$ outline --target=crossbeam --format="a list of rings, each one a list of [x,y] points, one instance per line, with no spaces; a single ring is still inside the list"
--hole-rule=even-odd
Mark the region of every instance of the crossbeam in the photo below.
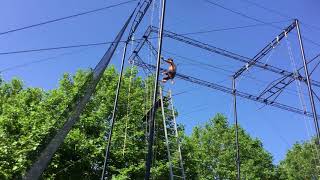
[[[224,49],[216,47],[212,45],[201,42],[185,36],[166,30],[164,30],[164,37],[170,38],[190,45],[196,47],[203,49],[207,51],[212,52],[237,61],[243,62],[244,64],[248,64],[252,59]],[[290,78],[295,79],[295,77],[294,73],[274,66],[257,61],[257,62],[252,65],[253,66],[278,74],[282,76],[287,76]],[[149,26],[147,30],[144,34],[143,36],[143,40],[140,40],[135,49],[133,54],[130,56],[129,61],[131,61],[136,58],[136,54],[140,51],[144,44],[147,39],[150,39],[150,35],[154,33],[157,34],[158,32],[158,28],[151,26]],[[319,81],[311,80],[312,85],[318,87],[320,87],[320,83]],[[298,80],[302,82],[306,83],[306,77],[301,76]]]
[[[260,93],[259,97],[263,96],[267,96],[267,98],[270,98],[275,96],[279,96],[287,86],[289,86],[295,80],[301,80],[302,77],[299,71],[303,69],[305,67],[301,66],[303,67],[298,68],[293,76],[295,78],[291,78],[291,76],[284,76],[272,82]],[[311,63],[319,57],[320,57],[320,54],[318,54],[318,55],[311,59],[307,64],[309,64]],[[315,66],[313,70],[310,74],[310,76],[311,76],[313,72],[317,66]],[[303,82],[307,83],[304,81],[303,81]]]
[[[256,63],[266,55],[274,48],[278,45],[283,38],[287,36],[287,34],[291,32],[291,30],[292,30],[296,27],[296,23],[294,22],[291,24],[286,28],[275,38],[267,45],[260,51],[246,64],[237,71],[233,76],[235,79],[237,78],[245,71]]]
[[[261,103],[265,105],[273,106],[274,107],[291,112],[307,116],[308,117],[313,117],[311,112],[305,112],[304,111],[297,108],[280,103],[268,100],[269,99],[261,98],[257,97],[259,96],[251,95],[251,94],[239,91],[235,91],[236,95],[243,98]],[[223,92],[229,94],[233,94],[233,90],[230,88],[211,82],[206,81],[198,78],[186,75],[180,73],[176,73],[176,78],[196,84],[202,86],[206,87]],[[153,71],[155,70],[155,66],[147,63],[141,60],[141,59],[137,54],[135,61],[133,61],[135,65],[144,68],[148,69],[149,71]],[[166,69],[161,68],[161,71],[164,71]]]

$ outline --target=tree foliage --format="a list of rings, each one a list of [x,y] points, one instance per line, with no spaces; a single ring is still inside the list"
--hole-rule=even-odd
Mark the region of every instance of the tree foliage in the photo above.
[[[46,92],[37,88],[24,88],[22,81],[15,79],[8,83],[1,81],[0,91],[1,95],[0,120],[0,179],[9,179],[20,178],[56,132],[58,128],[62,126],[67,117],[69,110],[91,71],[79,71],[73,76],[66,73],[60,81],[58,88]],[[70,132],[62,145],[54,156],[43,176],[46,179],[96,179],[100,177],[106,143],[108,128],[113,106],[118,75],[114,67],[110,67],[105,72],[93,96],[81,116],[79,121]],[[111,152],[109,171],[115,179],[142,179],[144,175],[144,167],[146,152],[146,119],[141,119],[150,108],[150,102],[147,94],[151,94],[152,77],[144,80],[137,76],[137,69],[128,69],[124,75],[121,89]],[[161,117],[156,117],[157,131],[156,146],[158,157],[156,164],[152,170],[158,178],[168,178],[167,162],[164,160],[165,156],[162,131],[161,130]],[[126,133],[126,141],[123,140]]]
[[[90,71],[79,70],[75,75],[64,74],[57,88],[47,91],[38,88],[24,87],[22,80],[14,79],[9,82],[0,81],[0,179],[20,179],[57,131],[65,122],[69,114],[70,109],[81,92],[86,80],[90,75]],[[43,175],[42,179],[98,179],[101,175],[109,127],[109,122],[112,112],[116,88],[119,75],[113,67],[109,67],[105,72],[94,93],[79,120],[68,135],[63,144],[55,154],[49,166]],[[146,145],[148,126],[146,114],[151,108],[153,77],[143,79],[137,75],[137,69],[127,69],[123,77],[116,117],[115,129],[112,138],[112,143],[110,165],[108,171],[114,179],[143,179],[145,170]],[[182,154],[186,171],[187,179],[235,179],[236,175],[234,134],[234,127],[228,124],[227,120],[223,115],[219,114],[202,126],[195,127],[190,136],[185,134],[183,126],[179,125],[180,139],[182,143]],[[252,138],[241,128],[239,129],[242,178],[249,179],[277,179],[271,155],[263,149],[262,143],[257,139]],[[160,110],[156,113],[155,126],[154,158],[152,171],[153,179],[169,179],[169,172],[164,135],[164,128]],[[295,169],[291,162],[298,163],[307,159],[310,149],[305,145],[296,145],[294,149],[288,153],[287,158],[280,166],[278,174],[285,178],[293,176]],[[170,110],[165,108],[165,113],[169,120],[173,118]],[[300,172],[307,174],[314,171],[307,169]],[[297,153],[303,155],[299,160],[296,156]],[[170,104],[165,103],[166,108]],[[168,124],[171,128],[174,124]],[[302,175],[301,177],[310,177]]]
[[[320,161],[319,146],[320,145],[316,144],[316,139],[314,138],[313,140],[295,144],[292,149],[287,152],[286,157],[280,164],[279,167],[280,178],[283,179],[288,179],[292,180],[301,179],[320,179]]]
[[[236,153],[235,140],[235,131],[234,126],[229,125],[226,118],[223,115],[219,114],[202,126],[194,127],[191,137],[186,137],[185,147],[188,148],[185,155],[187,162],[187,171],[190,179],[236,179],[236,168],[235,157]],[[241,179],[275,179],[275,169],[272,163],[272,156],[262,148],[262,143],[257,139],[252,139],[240,126],[239,131],[239,135],[241,170]]]

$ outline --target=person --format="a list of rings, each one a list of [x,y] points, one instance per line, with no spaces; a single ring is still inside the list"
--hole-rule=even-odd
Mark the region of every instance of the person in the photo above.
[[[169,64],[169,66],[168,70],[165,70],[162,74],[166,75],[167,76],[163,77],[162,82],[165,83],[170,79],[171,79],[173,83],[173,80],[176,74],[176,70],[177,68],[175,64],[174,63],[172,58],[168,58],[168,60],[163,60]]]

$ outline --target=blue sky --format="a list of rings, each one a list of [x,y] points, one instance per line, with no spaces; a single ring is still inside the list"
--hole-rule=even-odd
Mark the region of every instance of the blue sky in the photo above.
[[[49,47],[112,41],[136,4],[136,2],[92,14],[39,27],[0,36],[0,52]],[[0,70],[17,65],[34,61],[47,59],[47,61],[5,71],[1,74],[5,80],[9,80],[13,77],[18,77],[24,81],[27,86],[40,87],[46,89],[51,89],[58,86],[58,81],[64,72],[74,73],[77,69],[93,67],[100,59],[109,45],[51,51],[0,56]],[[265,107],[261,108],[261,104],[238,98],[238,113],[240,125],[254,137],[261,139],[265,148],[274,156],[274,162],[278,163],[285,156],[285,152],[297,141],[308,139],[314,132],[312,119],[271,107]],[[165,24],[165,29],[178,33],[185,33],[258,24],[259,23],[204,1],[181,0],[173,1],[168,0]],[[115,0],[78,1],[74,0],[66,1],[61,0],[51,1],[32,0],[28,1],[11,0],[2,2],[0,14],[0,32],[101,7],[119,3]],[[224,113],[233,124],[232,105],[232,99],[231,95],[185,82],[177,79],[174,85],[167,84],[165,88],[172,89],[173,93],[186,92],[174,98],[174,102],[179,112],[178,122],[184,124],[189,134],[195,125],[201,125],[217,113]],[[178,65],[178,72],[230,87],[231,87],[230,71],[233,72],[240,68],[243,64],[233,60],[165,38],[163,43],[164,57],[173,57]],[[252,57],[269,42],[279,34],[281,30],[267,25],[254,27],[190,35],[188,37],[249,57]],[[287,16],[299,19],[302,23],[301,27],[303,36],[320,44],[319,12],[320,2],[315,0],[299,1],[266,1],[259,0],[254,1],[265,7],[279,11]],[[298,68],[302,65],[296,31],[289,34],[287,41],[283,41],[268,56],[260,61],[292,71],[294,62]],[[264,22],[280,22],[273,25],[285,28],[291,23],[291,19],[262,9],[244,0],[233,0],[227,1],[213,0],[211,1]],[[270,82],[279,76],[252,67],[237,83],[238,89],[256,95]],[[134,38],[141,38],[148,25],[158,26],[159,16],[159,2],[157,1],[147,14]],[[292,83],[278,100],[285,104],[301,108],[296,84]],[[319,53],[320,47],[304,40],[307,60]],[[119,67],[122,43],[115,54],[111,63]],[[142,52],[141,56],[146,62],[154,63],[154,59],[150,55],[146,47]],[[309,101],[305,85],[301,86],[304,101],[310,112]],[[319,80],[320,70],[316,70],[312,76],[313,80]],[[225,69],[224,71],[202,65],[205,63]],[[292,51],[292,60],[287,52]],[[314,87],[315,92],[319,92],[318,88]],[[317,108],[320,104],[316,99]],[[315,65],[311,63],[310,70]],[[152,42],[156,47],[156,40]]]

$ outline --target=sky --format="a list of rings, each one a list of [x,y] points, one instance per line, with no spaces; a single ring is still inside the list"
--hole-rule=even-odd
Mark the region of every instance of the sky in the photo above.
[[[214,3],[203,0],[167,0],[167,5],[164,29],[180,34],[214,30],[212,32],[191,34],[186,36],[205,43],[251,58],[276,37],[283,29],[291,24],[294,17],[301,21],[301,29],[307,60],[311,59],[320,52],[320,36],[319,13],[320,2],[316,0],[296,0],[268,1],[256,0],[254,5],[251,0],[209,0]],[[127,4],[91,14],[11,33],[0,35],[0,53],[31,49],[113,41],[115,37],[138,2],[133,2]],[[93,68],[99,61],[109,45],[99,46],[6,55],[0,55],[1,62],[0,66],[1,76],[8,81],[14,77],[22,79],[27,87],[38,87],[47,90],[58,87],[62,74],[67,72],[73,74],[79,69]],[[258,138],[262,141],[264,147],[273,155],[275,164],[280,162],[285,156],[286,151],[292,147],[295,142],[307,140],[315,134],[313,120],[300,115],[267,106],[241,98],[237,98],[239,124],[253,137]],[[167,83],[164,89],[171,89],[174,93],[184,92],[174,97],[174,104],[179,113],[177,121],[185,126],[186,132],[190,135],[194,126],[202,125],[217,113],[225,114],[231,124],[233,124],[232,96],[228,94],[177,79],[173,84]],[[85,1],[73,0],[65,1],[61,0],[51,1],[30,0],[26,1],[11,0],[2,2],[0,14],[0,32],[4,32],[9,30],[119,3],[117,0],[105,0]],[[245,64],[168,38],[163,39],[163,57],[173,57],[178,66],[178,73],[184,74],[231,88],[231,75]],[[293,30],[285,39],[260,61],[292,72],[296,68],[302,67],[302,63],[296,30]],[[272,81],[281,76],[254,67],[243,73],[236,82],[238,90],[257,95]],[[311,112],[306,85],[293,82],[279,97],[277,101],[301,109],[303,104]],[[159,1],[154,1],[134,36],[139,40],[149,25],[158,26],[159,22]],[[154,64],[155,60],[148,47],[144,47],[140,55],[145,61]],[[111,63],[119,69],[123,44],[121,42],[113,58]],[[319,77],[320,73],[318,69],[312,74],[311,79],[320,81]],[[320,59],[310,64],[309,69],[313,68]],[[157,48],[157,39],[152,39],[152,44]],[[132,43],[129,49],[129,55],[136,44]],[[315,92],[319,93],[319,87],[313,87]],[[316,98],[316,106],[319,112],[319,102]],[[139,75],[146,76],[141,69]],[[274,23],[272,25],[260,22]]]

